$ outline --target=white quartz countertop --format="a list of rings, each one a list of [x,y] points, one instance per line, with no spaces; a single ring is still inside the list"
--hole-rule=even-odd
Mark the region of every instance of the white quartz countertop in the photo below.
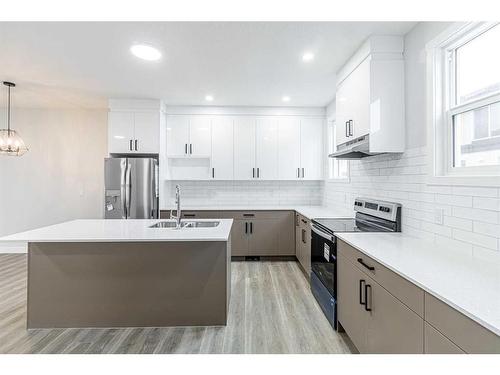
[[[336,233],[337,238],[341,239],[437,298],[445,302],[486,328],[500,336],[500,264],[488,262],[468,254],[407,235],[400,233]]]
[[[279,210],[293,210],[310,219],[319,218],[350,218],[354,217],[354,209],[333,208],[324,206],[317,206],[313,205],[309,206],[279,205],[253,206],[244,205],[224,206],[196,206],[184,205],[181,207],[183,211],[243,211],[248,210],[248,211]],[[168,211],[172,209],[175,210],[175,207],[168,207],[161,210]]]
[[[116,242],[142,242],[185,241],[227,241],[229,237],[233,219],[217,219],[220,223],[217,227],[203,228],[184,228],[179,230],[168,228],[148,228],[159,221],[171,221],[169,220],[142,220],[138,219],[118,220],[110,219],[102,220],[75,220],[15,234],[0,238],[0,242]],[[209,219],[198,219],[195,221],[214,221]]]

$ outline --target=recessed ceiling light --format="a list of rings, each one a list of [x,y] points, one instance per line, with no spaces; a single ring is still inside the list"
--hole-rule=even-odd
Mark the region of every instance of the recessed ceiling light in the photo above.
[[[290,97],[288,96],[283,96],[282,99],[283,102],[289,102],[290,101]]]
[[[160,51],[157,49],[149,45],[143,44],[135,44],[131,46],[130,50],[133,55],[144,60],[151,61],[155,61],[160,59],[162,55]]]
[[[311,52],[305,52],[302,57],[302,60],[305,62],[309,62],[313,60],[314,60],[315,55]]]
[[[214,97],[211,95],[206,95],[205,98],[205,100],[210,102],[214,100]]]

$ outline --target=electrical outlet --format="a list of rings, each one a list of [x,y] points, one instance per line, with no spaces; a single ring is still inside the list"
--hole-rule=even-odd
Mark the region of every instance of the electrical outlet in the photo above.
[[[443,223],[444,210],[439,208],[434,210],[434,215],[435,223],[438,224],[442,225]]]

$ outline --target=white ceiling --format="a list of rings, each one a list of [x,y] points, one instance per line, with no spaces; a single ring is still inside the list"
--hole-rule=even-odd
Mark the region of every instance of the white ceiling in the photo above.
[[[335,73],[369,35],[404,35],[414,26],[414,22],[215,22],[174,22],[33,23],[15,23],[1,22],[0,27],[0,44],[2,51],[0,61],[0,80],[11,80],[19,84],[13,97],[16,106],[61,106],[106,107],[106,98],[150,98],[163,99],[168,105],[193,105],[282,106],[281,96],[286,95],[292,97],[287,106],[325,106],[335,95]],[[164,58],[157,62],[142,61],[130,54],[129,47],[133,42],[145,42],[160,48]],[[313,51],[316,56],[315,61],[305,64],[301,58],[304,51]],[[204,97],[210,93],[216,98],[212,103],[205,102]]]

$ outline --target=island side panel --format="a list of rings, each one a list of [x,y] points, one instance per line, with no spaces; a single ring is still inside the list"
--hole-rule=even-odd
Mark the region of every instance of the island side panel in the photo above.
[[[226,324],[230,291],[230,281],[228,261],[230,257],[230,243],[214,241],[201,242],[180,242],[42,243],[29,243],[28,276],[27,328],[112,327],[204,326]]]

